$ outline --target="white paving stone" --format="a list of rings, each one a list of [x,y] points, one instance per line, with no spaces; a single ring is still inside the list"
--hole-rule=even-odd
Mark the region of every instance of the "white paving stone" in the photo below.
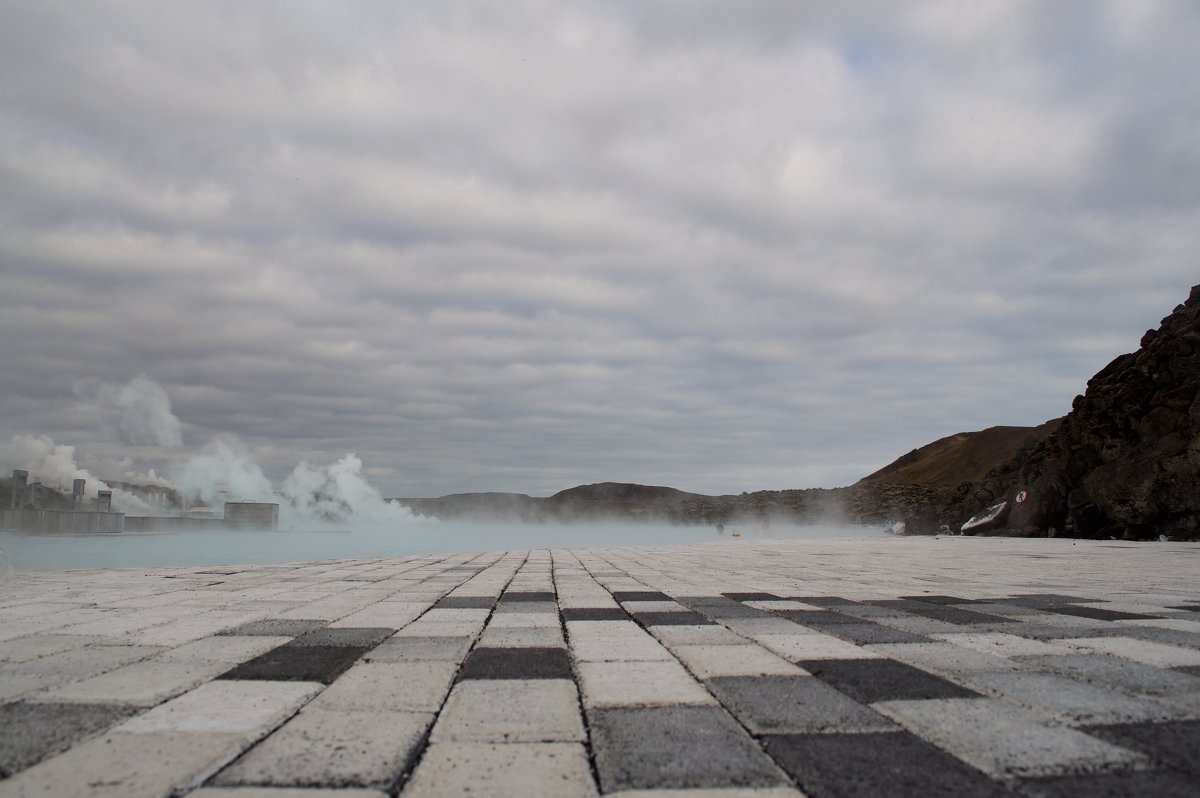
[[[466,680],[458,683],[451,692],[431,737],[434,742],[582,742],[585,738],[577,689],[571,680],[503,680]]]
[[[216,777],[216,784],[291,786],[313,785],[387,788],[394,784],[434,717],[427,713],[340,711],[306,709],[290,720]]]
[[[430,746],[403,793],[406,798],[479,798],[483,796],[527,796],[541,798],[593,798],[597,793],[584,747],[575,743],[525,743],[491,744],[442,742]]]
[[[1103,638],[1071,638],[1060,640],[1062,644],[1113,655],[1160,667],[1200,666],[1200,650],[1190,649],[1133,638],[1123,637],[1105,637]]]
[[[400,662],[363,662],[352,667],[325,689],[313,704],[314,708],[346,710],[366,710],[412,712],[434,712],[439,708],[448,692],[458,666],[455,662],[440,661]]]
[[[791,661],[830,659],[881,659],[881,655],[868,649],[825,634],[814,633],[812,634],[768,634],[756,635],[752,638],[760,645]]]
[[[725,676],[789,675],[795,676],[808,674],[804,670],[761,647],[748,643],[740,645],[702,645],[673,647],[672,652],[693,674],[702,679]]]
[[[321,685],[308,682],[249,681],[219,680],[203,685],[122,724],[116,731],[142,734],[170,732],[225,733],[257,735],[273,728],[285,720],[320,691]]]
[[[585,706],[597,708],[620,706],[680,705],[697,705],[714,704],[715,700],[676,660],[666,662],[648,661],[626,662],[585,662],[577,664]]]
[[[1145,764],[1145,757],[1069,728],[1057,728],[1047,725],[1037,716],[991,699],[963,698],[880,702],[871,706],[920,736],[989,774],[1000,777],[1052,775]]]

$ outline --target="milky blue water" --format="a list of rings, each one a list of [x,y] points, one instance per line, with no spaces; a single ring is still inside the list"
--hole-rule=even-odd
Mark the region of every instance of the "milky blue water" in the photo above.
[[[24,534],[0,532],[0,543],[16,570],[254,564],[425,554],[557,548],[603,548],[712,542],[733,539],[733,533],[741,531],[738,540],[867,538],[886,534],[879,528],[836,526],[773,527],[770,531],[732,526],[721,536],[711,527],[624,524],[611,522],[569,524],[484,524],[415,519],[404,524],[342,531],[202,531],[76,535]]]

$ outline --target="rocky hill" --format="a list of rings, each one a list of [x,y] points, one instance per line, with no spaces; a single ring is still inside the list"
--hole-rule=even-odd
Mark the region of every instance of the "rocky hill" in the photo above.
[[[1138,351],[1118,357],[1088,381],[1086,393],[1075,398],[1072,410],[1052,434],[960,492],[956,499],[937,511],[944,521],[955,523],[987,506],[1006,503],[988,530],[997,534],[1143,538],[1160,536],[1185,539],[1200,538],[1200,285],[1192,288],[1188,300],[1163,320],[1159,329],[1146,332]]]
[[[861,479],[858,484],[876,484],[919,485],[934,488],[953,488],[964,482],[981,480],[992,470],[1009,461],[1022,450],[1038,442],[1057,429],[1061,419],[1055,419],[1037,427],[996,426],[977,432],[963,432],[943,438],[912,451],[885,467]]]

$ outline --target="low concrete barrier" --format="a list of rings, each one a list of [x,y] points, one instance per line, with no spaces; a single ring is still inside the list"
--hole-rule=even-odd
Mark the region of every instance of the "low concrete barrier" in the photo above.
[[[125,515],[121,513],[111,513],[30,509],[0,510],[0,528],[24,532],[55,533],[122,533],[125,528]]]
[[[223,530],[231,528],[222,520],[210,518],[198,518],[178,516],[169,516],[147,517],[130,516],[125,519],[125,532],[173,531],[190,531]]]

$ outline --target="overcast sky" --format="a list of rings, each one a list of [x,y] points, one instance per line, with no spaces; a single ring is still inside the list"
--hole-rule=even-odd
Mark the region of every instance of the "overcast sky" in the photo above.
[[[1039,423],[1065,413],[1090,376],[1160,322],[1200,279],[1200,5],[1190,0],[904,2],[454,2],[73,2],[4,0],[0,23],[0,439],[33,432],[76,447],[81,463],[163,464],[230,432],[245,442],[271,477],[281,478],[301,459],[323,463],[355,451],[386,496],[503,489],[544,495],[572,485],[608,480],[662,484],[705,493],[845,485],[917,446],[959,431]],[[142,374],[162,385],[182,423],[179,448],[97,421],[96,401]]]

